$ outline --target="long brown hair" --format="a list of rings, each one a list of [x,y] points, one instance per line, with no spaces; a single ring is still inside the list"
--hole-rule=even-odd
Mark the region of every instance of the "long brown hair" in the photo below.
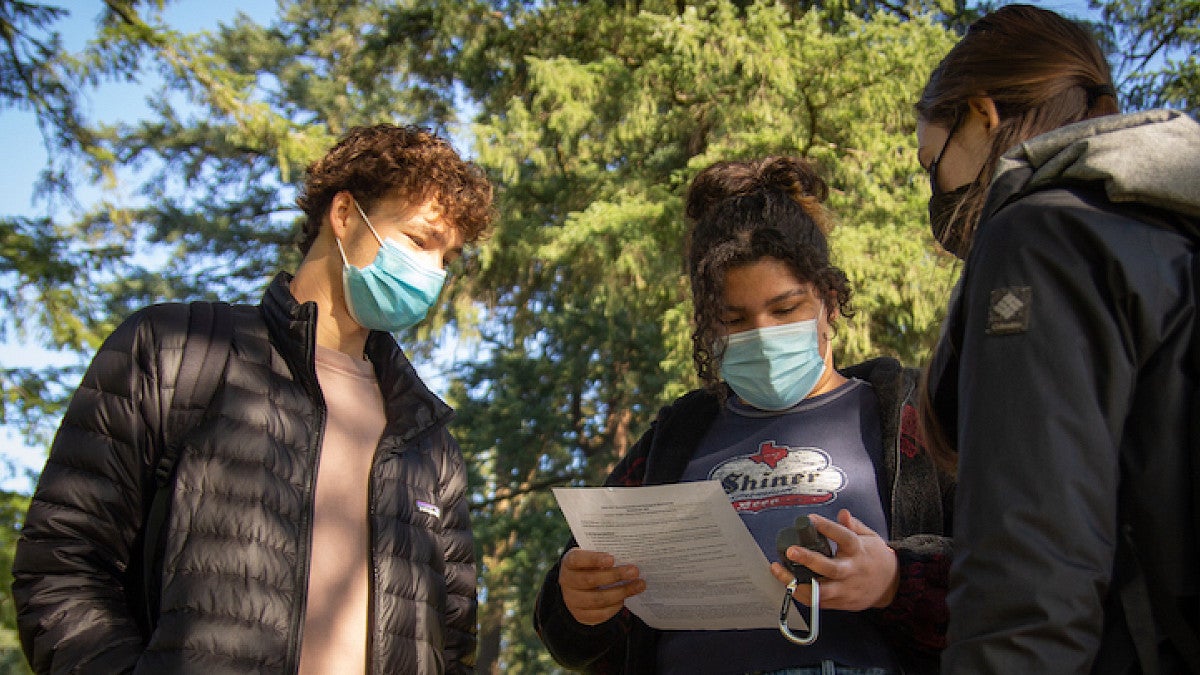
[[[973,23],[965,35],[934,70],[915,108],[924,121],[950,129],[965,116],[971,97],[987,96],[994,101],[999,118],[981,173],[981,180],[973,184],[953,220],[963,224],[963,232],[951,233],[971,245],[998,160],[1011,148],[1030,138],[1074,122],[1119,112],[1109,66],[1095,38],[1081,25],[1049,10],[1021,4],[1006,6],[988,14]],[[942,466],[951,470],[956,462],[951,439],[945,438],[930,401],[927,381],[922,383],[921,418],[926,445]]]
[[[687,259],[694,307],[693,356],[698,375],[706,387],[721,397],[719,369],[722,349],[720,316],[724,306],[723,294],[726,271],[770,256],[786,264],[798,280],[811,282],[829,309],[837,308],[842,316],[849,316],[850,287],[845,273],[831,263],[827,237],[832,221],[823,203],[828,195],[828,186],[807,161],[793,157],[774,156],[758,160],[717,162],[700,172],[689,187],[684,212],[691,224],[687,242]]]
[[[1020,4],[1003,7],[977,20],[933,72],[915,109],[923,120],[950,129],[966,115],[970,97],[986,96],[994,100],[1000,121],[992,135],[992,143],[981,172],[982,180],[973,185],[964,202],[962,218],[954,218],[969,230],[956,234],[970,242],[986,197],[989,182],[1002,155],[1021,142],[1073,122],[1118,112],[1110,69],[1095,39],[1084,27],[1049,10]]]

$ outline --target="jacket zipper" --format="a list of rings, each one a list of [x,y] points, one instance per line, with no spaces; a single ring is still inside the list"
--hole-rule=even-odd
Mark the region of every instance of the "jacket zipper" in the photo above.
[[[298,674],[300,647],[303,636],[303,628],[307,607],[308,586],[313,534],[314,487],[326,423],[327,412],[322,392],[316,380],[315,367],[316,326],[314,321],[309,323],[307,344],[313,351],[309,354],[305,375],[312,378],[304,384],[310,396],[317,403],[317,432],[314,443],[310,448],[314,455],[313,470],[308,472],[305,482],[305,491],[307,507],[304,511],[302,530],[306,532],[305,545],[298,555],[298,585],[300,589],[298,611],[293,614],[292,637],[289,647],[290,671]]]
[[[895,468],[892,482],[889,509],[891,513],[891,523],[887,539],[897,539],[895,532],[898,518],[897,509],[898,491],[900,479],[902,455],[901,448],[901,441],[903,433],[903,415],[904,405],[911,393],[912,388],[907,385],[897,404],[896,411],[896,432],[893,441],[893,447]]]
[[[375,541],[375,532],[374,523],[376,510],[375,487],[376,464],[379,460],[381,444],[377,446],[375,454],[372,460],[368,480],[368,520],[367,557],[369,569],[368,584],[368,612],[366,656],[367,660],[366,675],[374,675],[376,661],[374,653],[375,642],[374,637],[376,620],[375,601],[376,589],[378,582],[378,573],[374,555]]]

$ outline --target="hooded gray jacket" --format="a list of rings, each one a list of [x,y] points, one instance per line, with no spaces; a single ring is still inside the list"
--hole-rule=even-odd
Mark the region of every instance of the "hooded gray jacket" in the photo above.
[[[1200,236],[1200,124],[1177,112],[1152,111],[1085,121],[1039,136],[1011,150],[998,168],[929,376],[934,408],[959,453],[959,481],[955,509],[955,555],[951,573],[949,643],[942,659],[947,673],[1141,673],[1132,633],[1143,629],[1159,647],[1148,656],[1165,673],[1183,670],[1178,650],[1162,637],[1163,623],[1146,611],[1131,613],[1121,598],[1148,578],[1178,605],[1195,632],[1200,604],[1200,561],[1192,477],[1197,445],[1196,309]]]
[[[98,352],[71,401],[38,484],[16,554],[13,585],[23,648],[38,673],[293,673],[297,671],[310,558],[313,488],[326,411],[314,370],[316,306],[297,303],[288,289],[288,276],[278,276],[260,306],[233,307],[234,328],[227,370],[207,416],[187,437],[179,461],[165,543],[160,614],[155,632],[142,635],[129,605],[125,569],[135,551],[151,458],[156,456],[187,329],[187,305],[159,305],[136,313],[113,333]],[[475,661],[475,569],[462,454],[445,426],[453,412],[424,386],[390,334],[372,332],[365,348],[379,378],[387,419],[371,468],[368,523],[371,539],[367,673],[435,674],[468,672]],[[417,509],[418,499],[438,508]]]

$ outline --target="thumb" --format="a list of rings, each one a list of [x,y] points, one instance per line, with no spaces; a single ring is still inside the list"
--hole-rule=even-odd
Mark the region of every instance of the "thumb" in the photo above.
[[[841,509],[838,514],[838,520],[841,525],[859,535],[863,535],[878,536],[876,532],[867,526],[862,521],[851,515],[847,509]]]

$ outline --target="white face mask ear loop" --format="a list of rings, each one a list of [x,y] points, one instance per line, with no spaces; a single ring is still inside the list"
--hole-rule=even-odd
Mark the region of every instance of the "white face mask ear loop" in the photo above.
[[[822,355],[822,361],[827,363],[829,354],[832,349],[832,339],[831,328],[827,320],[826,331],[824,334],[828,352],[824,355]],[[816,321],[819,334],[821,330],[820,324],[820,320],[823,314],[827,319],[828,313],[824,300],[822,300]],[[819,353],[819,343],[818,345],[818,355]]]
[[[353,202],[360,215],[381,247],[384,243],[358,203],[357,200],[352,197]]]
[[[342,244],[340,240],[335,235],[335,242],[343,260],[344,265],[349,266],[348,258],[347,258]]]

